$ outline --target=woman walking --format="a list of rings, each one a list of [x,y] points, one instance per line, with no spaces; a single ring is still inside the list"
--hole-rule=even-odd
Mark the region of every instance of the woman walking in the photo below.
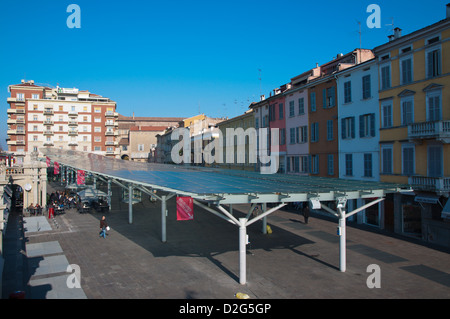
[[[101,230],[99,234],[99,238],[100,237],[106,238],[106,231],[108,227],[108,225],[106,221],[106,217],[104,216],[103,215],[100,221],[100,226]]]

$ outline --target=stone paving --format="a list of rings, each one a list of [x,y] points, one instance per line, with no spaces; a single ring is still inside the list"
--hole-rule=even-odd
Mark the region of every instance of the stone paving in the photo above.
[[[247,256],[247,285],[239,285],[238,227],[194,206],[194,221],[176,221],[175,199],[168,201],[167,242],[161,243],[160,202],[153,203],[143,196],[143,202],[133,205],[133,224],[128,224],[128,204],[120,202],[120,189],[114,188],[112,210],[105,214],[111,229],[106,239],[99,238],[99,223],[102,213],[80,214],[74,209],[39,224],[39,231],[29,218],[24,225],[26,242],[22,250],[15,249],[15,255],[10,251],[5,258],[5,271],[3,297],[22,286],[30,299],[73,299],[233,299],[238,291],[247,294],[253,299],[371,298],[429,298],[448,299],[450,295],[450,255],[448,250],[427,246],[413,240],[388,235],[374,229],[349,224],[347,228],[347,272],[339,272],[339,239],[336,233],[337,221],[312,214],[307,225],[299,214],[288,210],[279,210],[267,218],[272,234],[262,234],[260,221],[248,227],[249,241]],[[67,288],[67,279],[72,273],[67,272],[67,265],[80,266],[81,288]],[[379,265],[381,288],[368,288],[367,279],[371,274],[366,268],[373,264]],[[235,217],[248,210],[248,205],[233,205]],[[5,241],[11,245],[11,235]],[[19,265],[22,254],[24,266]],[[21,282],[14,285],[14,278]]]

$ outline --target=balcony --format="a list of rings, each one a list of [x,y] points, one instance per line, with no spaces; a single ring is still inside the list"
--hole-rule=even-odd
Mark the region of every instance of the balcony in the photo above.
[[[425,122],[415,123],[408,125],[408,139],[436,139],[441,141],[444,143],[450,143],[450,120],[445,121]]]
[[[107,136],[114,136],[115,134],[115,132],[113,131],[106,131],[105,134]]]
[[[68,133],[69,136],[77,136],[78,135],[78,131],[74,130],[69,130]]]
[[[69,110],[71,111],[68,111],[68,116],[73,117],[74,116],[78,116],[78,112],[73,110]]]
[[[446,193],[450,192],[450,177],[439,177],[417,176],[411,176],[408,181],[412,186],[415,190],[419,190],[432,191],[440,193]]]
[[[7,114],[16,114],[16,109],[9,108],[8,110],[7,108]]]
[[[69,120],[68,125],[71,126],[77,126],[78,124],[78,122],[73,120]]]
[[[16,111],[17,114],[25,114],[25,109],[23,108],[17,108]]]
[[[54,135],[54,132],[51,130],[46,130],[42,133],[45,135]]]
[[[111,111],[106,111],[105,113],[105,117],[118,117],[118,113]]]
[[[54,125],[54,122],[49,120],[45,120],[43,123],[43,125]]]
[[[70,146],[78,146],[78,142],[74,141],[71,141],[67,144]]]
[[[25,140],[17,140],[16,143],[16,145],[25,145]]]
[[[11,119],[9,118],[8,117],[7,122],[8,125],[15,124],[17,123],[17,120],[15,119]]]
[[[45,146],[54,146],[54,143],[51,141],[47,141],[42,144]]]
[[[44,115],[53,115],[54,113],[53,109],[45,109],[43,112]]]

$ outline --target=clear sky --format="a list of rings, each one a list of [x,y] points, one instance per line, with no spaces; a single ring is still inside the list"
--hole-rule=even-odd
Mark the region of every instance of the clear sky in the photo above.
[[[294,0],[275,1],[261,0],[179,0],[165,1],[143,0],[112,1],[100,0],[28,0],[14,1],[0,0],[0,145],[6,150],[7,85],[20,83],[21,79],[33,80],[37,83],[63,87],[74,87],[107,97],[117,102],[117,110],[121,115],[190,117],[202,112],[211,117],[234,117],[246,111],[251,102],[259,100],[260,92],[268,97],[269,92],[315,66],[329,61],[339,53],[347,53],[359,46],[358,20],[361,24],[362,48],[371,49],[388,41],[387,35],[392,34],[392,22],[407,34],[445,18],[445,1],[391,0],[306,1]],[[369,29],[366,22],[370,14],[365,11],[372,2],[381,8],[381,29]],[[68,28],[66,21],[70,14],[66,10],[72,2],[81,8],[81,28]]]

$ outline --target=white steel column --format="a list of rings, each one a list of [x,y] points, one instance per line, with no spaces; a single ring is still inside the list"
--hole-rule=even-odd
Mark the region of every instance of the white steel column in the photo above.
[[[262,218],[262,232],[263,234],[267,234],[267,218],[266,216]],[[265,213],[267,209],[267,203],[263,203],[262,206],[262,213]]]
[[[346,270],[346,223],[345,210],[343,211],[339,208],[340,213],[339,220],[339,251],[339,257],[340,259],[339,264],[339,268],[341,272],[345,272]]]
[[[239,230],[239,249],[240,277],[239,275],[240,284],[242,285],[246,284],[246,246],[247,242],[246,223],[247,219],[243,218],[238,219],[240,223]]]
[[[166,241],[166,195],[162,195],[161,198],[161,230],[162,232],[161,239],[164,244]]]
[[[133,197],[133,186],[131,185],[128,186],[128,190],[129,210],[129,224],[132,224],[132,207],[133,201],[132,203]]]
[[[107,200],[109,208],[109,211],[111,211],[111,198],[112,194],[111,185],[111,181],[109,178],[107,182],[108,188],[108,193]]]

